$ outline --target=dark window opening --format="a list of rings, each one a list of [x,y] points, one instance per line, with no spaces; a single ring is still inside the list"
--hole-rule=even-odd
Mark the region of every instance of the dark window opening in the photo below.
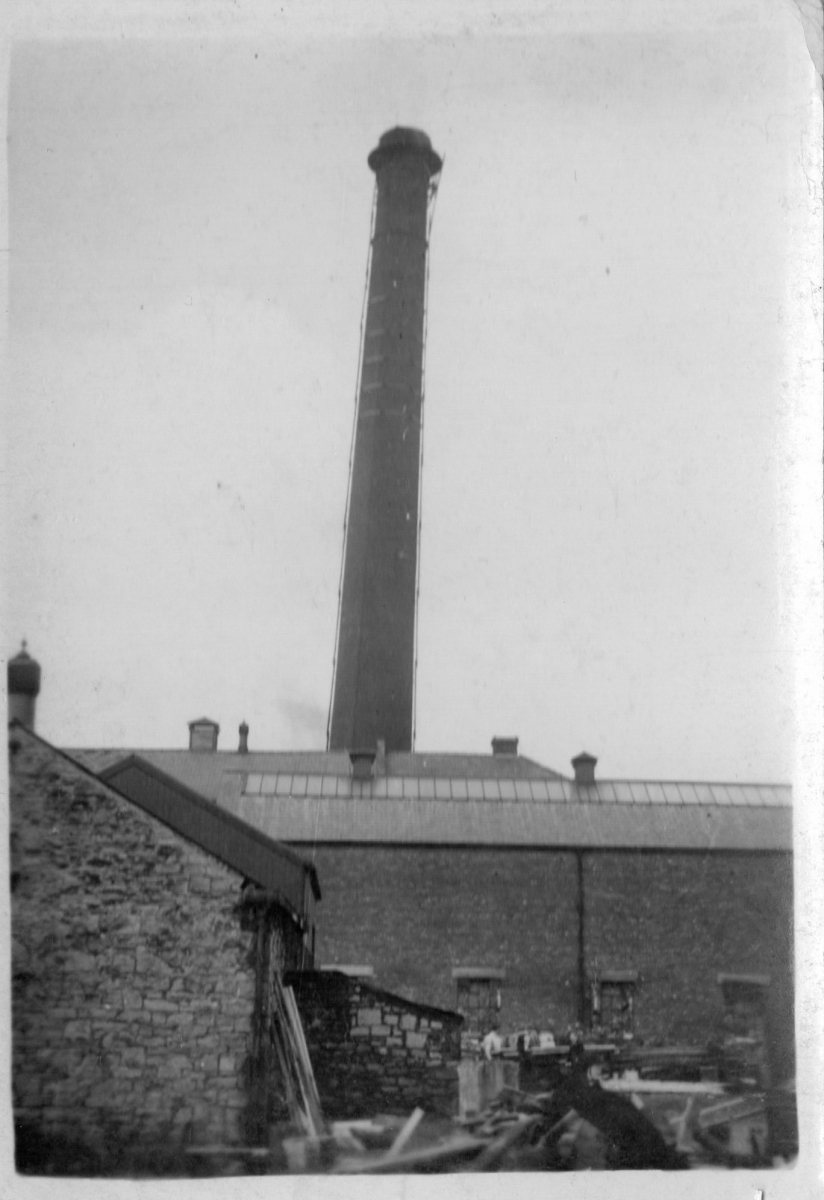
[[[721,975],[719,979],[723,1001],[723,1047],[729,1070],[745,1079],[766,1085],[768,1056],[767,1047],[767,1020],[766,1005],[769,977]]]
[[[464,1034],[472,1038],[482,1038],[491,1030],[499,1026],[502,1001],[502,987],[504,971],[491,968],[456,968],[453,973],[457,986],[457,1010],[464,1018]]]
[[[633,971],[606,972],[592,981],[591,989],[592,1007],[592,1029],[601,1035],[611,1039],[620,1040],[631,1038],[636,1032],[637,1000],[637,973]]]

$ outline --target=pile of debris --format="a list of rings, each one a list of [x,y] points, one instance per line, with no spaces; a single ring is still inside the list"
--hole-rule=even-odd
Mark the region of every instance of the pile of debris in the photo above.
[[[503,1171],[559,1171],[605,1169],[678,1169],[706,1165],[746,1166],[771,1165],[776,1155],[788,1157],[798,1148],[793,1126],[794,1095],[779,1096],[778,1108],[764,1092],[734,1095],[718,1080],[666,1080],[642,1078],[636,1068],[613,1075],[580,1045],[559,1057],[547,1047],[537,1052],[551,1055],[544,1068],[548,1086],[534,1092],[504,1084],[492,1099],[484,1098],[482,1112],[466,1111],[459,1117],[436,1116],[417,1107],[408,1118],[391,1114],[329,1123],[324,1117],[298,1011],[292,990],[276,980],[271,998],[272,1034],[290,1113],[289,1126],[272,1127],[268,1147],[193,1147],[189,1152],[202,1171],[212,1174],[260,1173],[403,1174]],[[781,1139],[775,1136],[779,1125],[787,1127]]]
[[[405,1120],[389,1117],[333,1123],[326,1134],[317,1138],[287,1138],[282,1142],[286,1169],[293,1172],[359,1174],[400,1174],[505,1171],[560,1171],[597,1168],[676,1169],[689,1165],[686,1158],[670,1147],[649,1119],[625,1098],[602,1089],[599,1084],[577,1076],[555,1091],[534,1096],[506,1087],[483,1112],[452,1119],[426,1117],[419,1107]]]

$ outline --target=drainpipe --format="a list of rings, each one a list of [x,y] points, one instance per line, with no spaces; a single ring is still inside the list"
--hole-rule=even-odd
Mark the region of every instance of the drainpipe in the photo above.
[[[583,851],[576,849],[577,889],[578,947],[578,962],[577,966],[578,984],[578,1022],[583,1027],[586,1022],[586,969],[585,946],[585,908]]]

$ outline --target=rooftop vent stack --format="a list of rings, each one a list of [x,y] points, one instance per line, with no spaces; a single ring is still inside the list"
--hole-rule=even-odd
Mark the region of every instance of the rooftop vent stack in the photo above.
[[[375,751],[368,749],[366,750],[353,750],[349,752],[350,761],[352,768],[352,778],[356,780],[367,781],[373,778],[376,755]]]
[[[376,197],[349,500],[329,741],[330,750],[375,746],[381,737],[388,752],[412,750],[419,483],[428,213],[432,179],[443,165],[425,133],[409,128],[395,128],[384,134],[367,160],[376,177]]]
[[[8,721],[16,720],[30,729],[34,729],[35,723],[36,700],[40,690],[41,678],[41,669],[38,663],[28,654],[24,640],[18,654],[9,660],[7,666],[8,712]]]
[[[238,753],[243,754],[248,754],[248,742],[249,726],[244,720],[239,727],[239,738]]]
[[[493,756],[517,756],[519,739],[516,737],[493,737],[492,742],[492,746]]]
[[[204,717],[189,723],[189,751],[201,752],[216,751],[217,747],[219,731],[219,725],[210,719]]]
[[[595,767],[597,763],[597,758],[585,752],[582,752],[571,760],[574,771],[574,777],[576,785],[591,785],[595,783]]]

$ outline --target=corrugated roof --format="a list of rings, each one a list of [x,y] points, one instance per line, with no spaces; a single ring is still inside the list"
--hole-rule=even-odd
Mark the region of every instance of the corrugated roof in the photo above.
[[[695,785],[646,781],[602,781],[588,785],[577,785],[570,780],[550,779],[485,778],[381,776],[366,781],[356,780],[348,774],[340,776],[226,771],[219,795],[234,794],[273,796],[346,798],[350,797],[461,800],[513,801],[607,805],[611,804],[680,805],[700,803]],[[728,785],[704,785],[703,803],[713,806],[786,807],[791,805],[791,789],[777,785]]]
[[[290,842],[348,842],[619,847],[790,850],[792,841],[791,788],[785,785],[628,780],[601,780],[582,786],[521,756],[388,754],[385,773],[365,782],[352,779],[346,752],[232,753],[234,752],[142,751],[141,756],[188,788],[215,802],[275,839]],[[73,752],[98,770],[125,752],[113,750]]]
[[[403,799],[246,796],[223,796],[220,805],[271,837],[291,843],[451,844],[456,845],[728,850],[792,850],[792,809],[773,806],[744,807],[731,804],[701,805],[560,803],[551,802],[419,799],[413,803]]]
[[[217,799],[225,773],[241,772],[264,775],[338,777],[348,777],[350,773],[349,754],[344,751],[299,751],[257,752],[172,750],[81,749],[68,752],[96,774],[135,753],[206,798]],[[413,754],[389,752],[386,757],[386,770],[390,776],[402,779],[436,778],[494,779],[498,778],[559,780],[564,777],[526,757],[462,754]]]
[[[140,749],[110,749],[69,750],[74,758],[98,773],[134,754],[170,775],[202,796],[216,800],[226,771],[299,772],[318,774],[346,774],[350,767],[348,755],[344,752],[250,752],[242,755],[234,751],[208,751]]]

